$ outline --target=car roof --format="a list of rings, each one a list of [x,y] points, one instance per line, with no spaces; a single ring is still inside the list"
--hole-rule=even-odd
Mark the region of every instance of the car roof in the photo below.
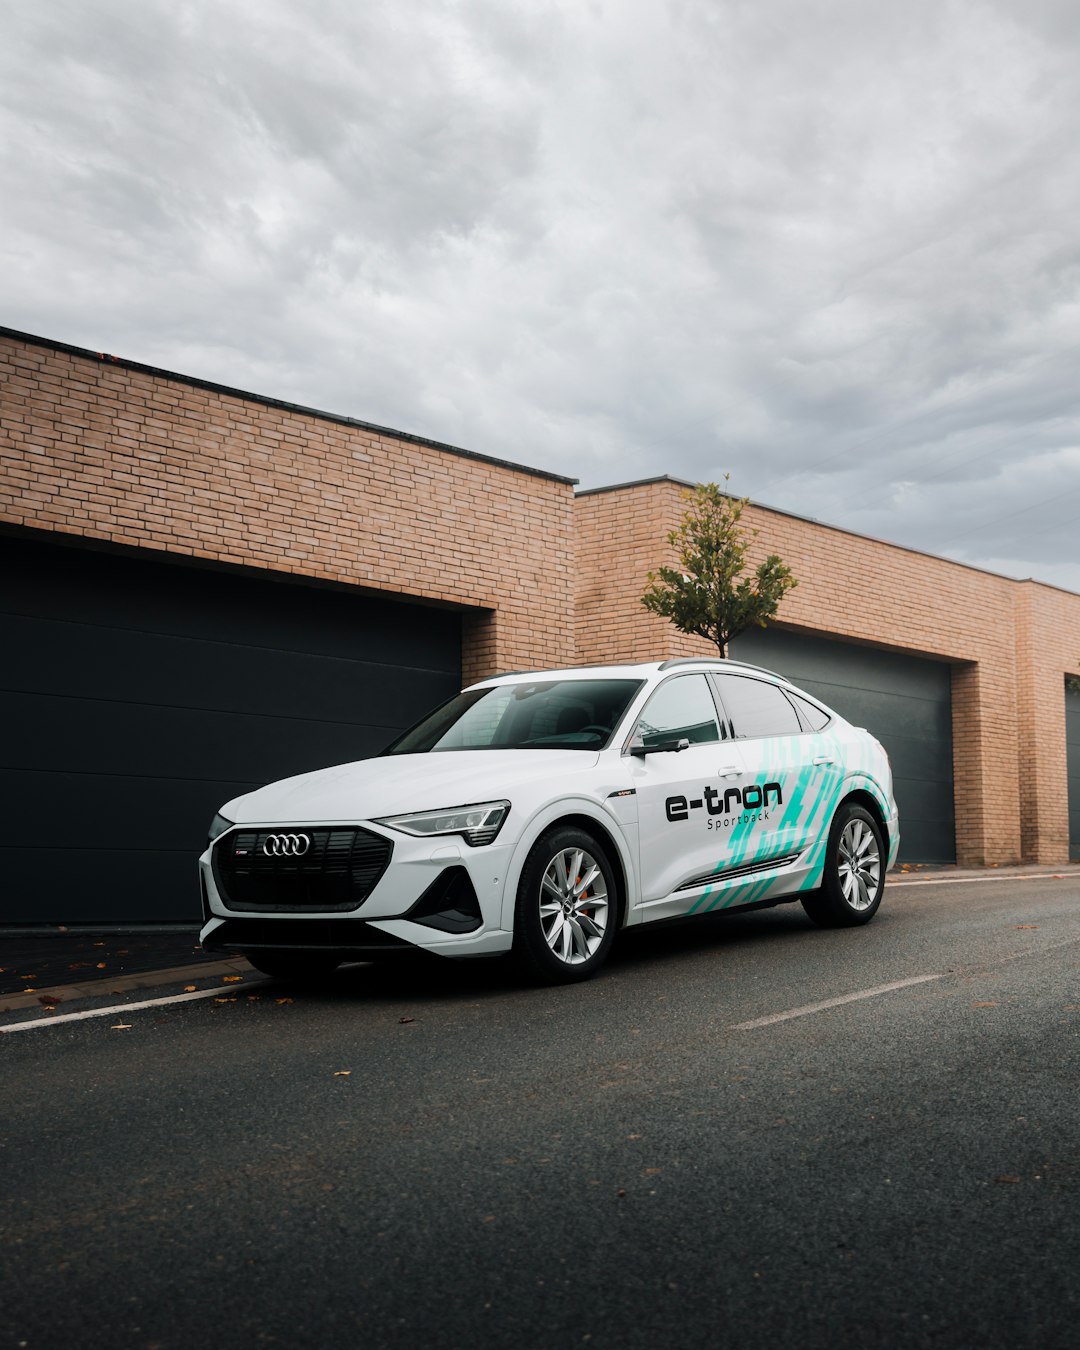
[[[755,673],[784,684],[789,684],[785,677],[765,668],[725,658],[692,657],[632,663],[605,663],[559,668],[509,671],[476,682],[468,688],[482,688],[505,683],[524,683],[538,678],[571,680],[578,679],[645,679],[653,675],[675,669],[691,670],[725,670]]]

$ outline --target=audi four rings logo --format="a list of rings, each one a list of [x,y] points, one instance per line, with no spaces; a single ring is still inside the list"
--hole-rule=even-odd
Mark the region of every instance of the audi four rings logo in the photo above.
[[[274,857],[300,857],[307,853],[311,846],[311,838],[305,834],[288,833],[286,834],[271,834],[264,840],[263,851],[266,855]]]

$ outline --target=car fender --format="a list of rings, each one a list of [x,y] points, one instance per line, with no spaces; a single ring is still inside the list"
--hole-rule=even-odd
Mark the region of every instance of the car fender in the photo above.
[[[888,794],[874,776],[866,770],[858,769],[845,774],[841,784],[839,801],[856,791],[865,791],[874,798],[885,820],[889,820],[892,811]]]
[[[507,871],[503,896],[502,928],[513,931],[518,885],[527,857],[539,837],[556,822],[567,817],[586,817],[595,821],[614,842],[625,881],[623,924],[637,906],[637,873],[635,852],[626,836],[624,824],[596,801],[584,796],[574,796],[551,802],[532,816],[516,842]]]
[[[826,848],[832,824],[841,803],[854,792],[862,791],[870,795],[878,806],[884,820],[890,821],[892,812],[888,794],[870,771],[861,768],[846,771],[834,788],[833,799],[819,834],[806,855],[806,862],[809,869],[806,889],[812,889],[820,883],[825,861]]]

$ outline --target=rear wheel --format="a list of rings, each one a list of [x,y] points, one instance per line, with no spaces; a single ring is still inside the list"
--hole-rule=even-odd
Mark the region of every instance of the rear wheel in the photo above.
[[[298,951],[259,951],[243,951],[244,956],[255,969],[268,976],[285,980],[304,981],[314,981],[329,975],[341,964],[341,958],[332,954]]]
[[[614,871],[601,845],[588,833],[570,825],[552,829],[539,838],[528,856],[519,881],[515,919],[514,954],[532,977],[551,984],[581,981],[593,975],[607,959],[617,927],[619,908]]]
[[[841,805],[833,821],[827,846],[825,866],[821,889],[802,898],[803,908],[814,923],[823,927],[855,926],[868,923],[880,905],[885,879],[886,853],[881,827],[871,813],[864,808],[851,802]]]

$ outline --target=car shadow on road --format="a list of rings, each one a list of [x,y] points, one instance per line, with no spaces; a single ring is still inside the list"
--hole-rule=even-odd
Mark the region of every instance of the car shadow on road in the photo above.
[[[531,982],[508,956],[454,961],[420,952],[373,963],[349,964],[315,984],[276,980],[279,989],[302,991],[306,1002],[337,1003],[353,1001],[399,1003],[405,998],[416,1006],[446,1000],[518,997],[532,999],[547,992],[555,996],[564,996],[568,986],[554,987]],[[569,987],[588,990],[611,980],[649,976],[662,966],[669,978],[678,979],[678,966],[694,961],[700,955],[774,944],[788,939],[813,940],[814,927],[797,906],[785,906],[747,914],[710,916],[631,929],[620,934],[607,965],[589,982]]]

